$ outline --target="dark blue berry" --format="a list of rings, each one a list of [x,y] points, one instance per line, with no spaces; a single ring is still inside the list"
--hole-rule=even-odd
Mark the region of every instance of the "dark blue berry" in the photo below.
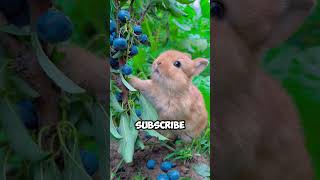
[[[169,171],[172,167],[172,163],[168,161],[165,161],[161,163],[160,168],[161,170],[165,172]]]
[[[130,48],[130,52],[129,55],[132,56],[136,56],[134,55],[138,54],[138,47],[134,45]]]
[[[116,93],[116,98],[118,102],[121,102],[122,100],[122,93],[118,93],[120,92]]]
[[[110,35],[110,45],[112,46],[113,45],[114,37],[115,36]]]
[[[18,113],[26,128],[33,130],[38,128],[38,118],[36,112],[36,110],[32,102],[33,101],[27,100],[22,100],[17,103],[17,107]]]
[[[116,31],[116,24],[114,20],[110,20],[110,33],[112,33]]]
[[[37,31],[39,38],[43,41],[51,43],[55,43],[64,41],[68,40],[71,36],[72,35],[73,27],[71,22],[62,12],[55,10],[48,10],[38,18],[37,23]]]
[[[120,10],[118,14],[118,17],[120,21],[124,23],[130,20],[131,16],[130,18],[130,13],[126,10]]]
[[[91,176],[96,172],[99,166],[98,159],[95,154],[94,154],[90,152],[85,150],[81,150],[80,153],[81,159],[85,169],[87,173]]]
[[[110,57],[110,62],[109,60],[110,66],[113,67],[111,68],[116,70],[119,69],[119,60],[117,59],[113,59],[115,58]]]
[[[135,110],[136,115],[137,115],[139,118],[142,114],[141,110],[137,109],[138,110]]]
[[[122,73],[125,75],[130,75],[132,73],[132,69],[129,65],[125,64],[121,69]]]
[[[139,41],[143,44],[147,43],[148,39],[148,38],[146,34],[143,34],[139,36]]]
[[[157,176],[157,180],[169,180],[169,178],[167,174],[160,174]]]
[[[115,40],[114,38],[113,45],[114,49],[119,50],[125,50],[127,47],[127,43],[126,39],[122,38],[116,38]]]
[[[135,25],[133,29],[135,34],[138,35],[142,34],[142,29],[140,25],[136,25],[136,27]]]
[[[154,169],[156,165],[156,161],[151,159],[152,160],[148,160],[146,165],[148,169]]]
[[[168,175],[170,180],[178,180],[180,178],[180,174],[179,171],[175,170],[172,170],[168,172],[167,175]]]

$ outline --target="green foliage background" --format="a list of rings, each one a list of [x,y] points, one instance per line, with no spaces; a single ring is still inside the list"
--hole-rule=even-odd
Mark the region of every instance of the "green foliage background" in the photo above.
[[[150,47],[140,46],[139,49],[139,54],[133,58],[132,65],[135,73],[142,70],[148,77],[150,74],[150,69],[152,61],[161,53],[170,49],[174,49],[189,53],[194,58],[200,57],[207,58],[210,62],[210,7],[209,0],[200,0],[199,4],[187,5],[181,5],[177,7],[188,15],[179,17],[173,16],[168,12],[157,13],[157,17],[151,15],[154,13],[149,13],[142,24],[144,32],[148,35],[151,45]],[[208,113],[210,117],[210,66],[199,76],[194,78],[194,83],[201,91],[204,97]],[[140,4],[136,3],[135,9],[138,13],[141,8]]]
[[[302,121],[301,122],[304,128],[304,132],[307,146],[312,158],[316,173],[316,179],[320,179],[320,116],[319,112],[320,108],[320,5],[319,7],[320,1],[317,0],[317,6],[314,10],[313,14],[309,17],[299,31],[286,42],[276,48],[270,50],[266,56],[262,64],[266,71],[270,73],[275,78],[281,81],[282,84],[293,98],[299,110]]]

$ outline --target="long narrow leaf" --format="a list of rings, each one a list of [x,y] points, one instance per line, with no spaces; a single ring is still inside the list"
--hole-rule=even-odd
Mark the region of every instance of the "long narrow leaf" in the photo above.
[[[102,105],[95,103],[93,107],[92,116],[92,118],[95,130],[95,137],[97,144],[99,156],[99,167],[100,179],[103,180],[107,180],[109,176],[108,174],[107,176],[107,170],[109,167],[109,161],[107,161],[107,155],[109,152],[109,145],[107,140],[108,128],[107,130],[108,122],[107,124],[108,117]]]
[[[35,49],[38,61],[42,68],[45,72],[60,88],[69,93],[75,93],[73,94],[79,93],[83,93],[86,91],[80,87],[62,73],[49,59],[43,50],[41,45],[37,37],[36,33],[32,33],[32,43]]]
[[[28,160],[35,161],[37,161],[45,157],[47,154],[42,152],[38,146],[33,140],[29,134],[28,133],[22,122],[16,112],[14,108],[14,105],[6,98],[5,98],[0,101],[0,117],[2,125],[3,128],[7,136],[10,145],[17,154],[24,158]]]

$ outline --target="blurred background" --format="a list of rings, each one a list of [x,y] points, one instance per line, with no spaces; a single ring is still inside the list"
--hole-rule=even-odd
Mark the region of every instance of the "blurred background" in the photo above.
[[[298,32],[293,35],[290,39],[278,47],[272,49],[267,53],[262,65],[265,70],[275,78],[282,82],[282,84],[293,98],[299,110],[302,124],[306,141],[306,145],[311,155],[312,160],[316,173],[316,179],[320,180],[320,110],[320,33],[320,1],[317,0],[317,5],[312,14],[305,22]]]

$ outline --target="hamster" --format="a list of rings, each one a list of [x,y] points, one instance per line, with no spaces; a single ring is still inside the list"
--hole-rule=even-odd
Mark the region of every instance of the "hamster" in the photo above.
[[[142,80],[136,77],[131,78],[129,82],[132,86],[140,91],[151,103],[155,108],[159,116],[159,120],[185,120],[186,129],[182,130],[175,130],[167,131],[169,137],[173,138],[177,137],[186,142],[190,142],[195,137],[199,136],[203,130],[207,125],[207,120],[208,116],[202,95],[198,89],[192,83],[192,78],[202,72],[208,66],[208,60],[203,58],[197,58],[192,60],[189,54],[184,53],[174,50],[169,50],[163,53],[152,63],[152,75],[150,80]]]
[[[215,130],[211,137],[213,157],[211,157],[211,165],[215,179],[230,180],[311,180],[313,176],[311,162],[305,144],[297,110],[291,98],[278,82],[262,70],[259,63],[268,48],[274,47],[287,39],[302,24],[304,19],[308,16],[314,4],[314,0],[245,0],[241,1],[227,0],[213,0],[211,4],[214,12],[211,19],[212,59],[214,59],[214,65],[213,112],[214,120],[211,124]]]

